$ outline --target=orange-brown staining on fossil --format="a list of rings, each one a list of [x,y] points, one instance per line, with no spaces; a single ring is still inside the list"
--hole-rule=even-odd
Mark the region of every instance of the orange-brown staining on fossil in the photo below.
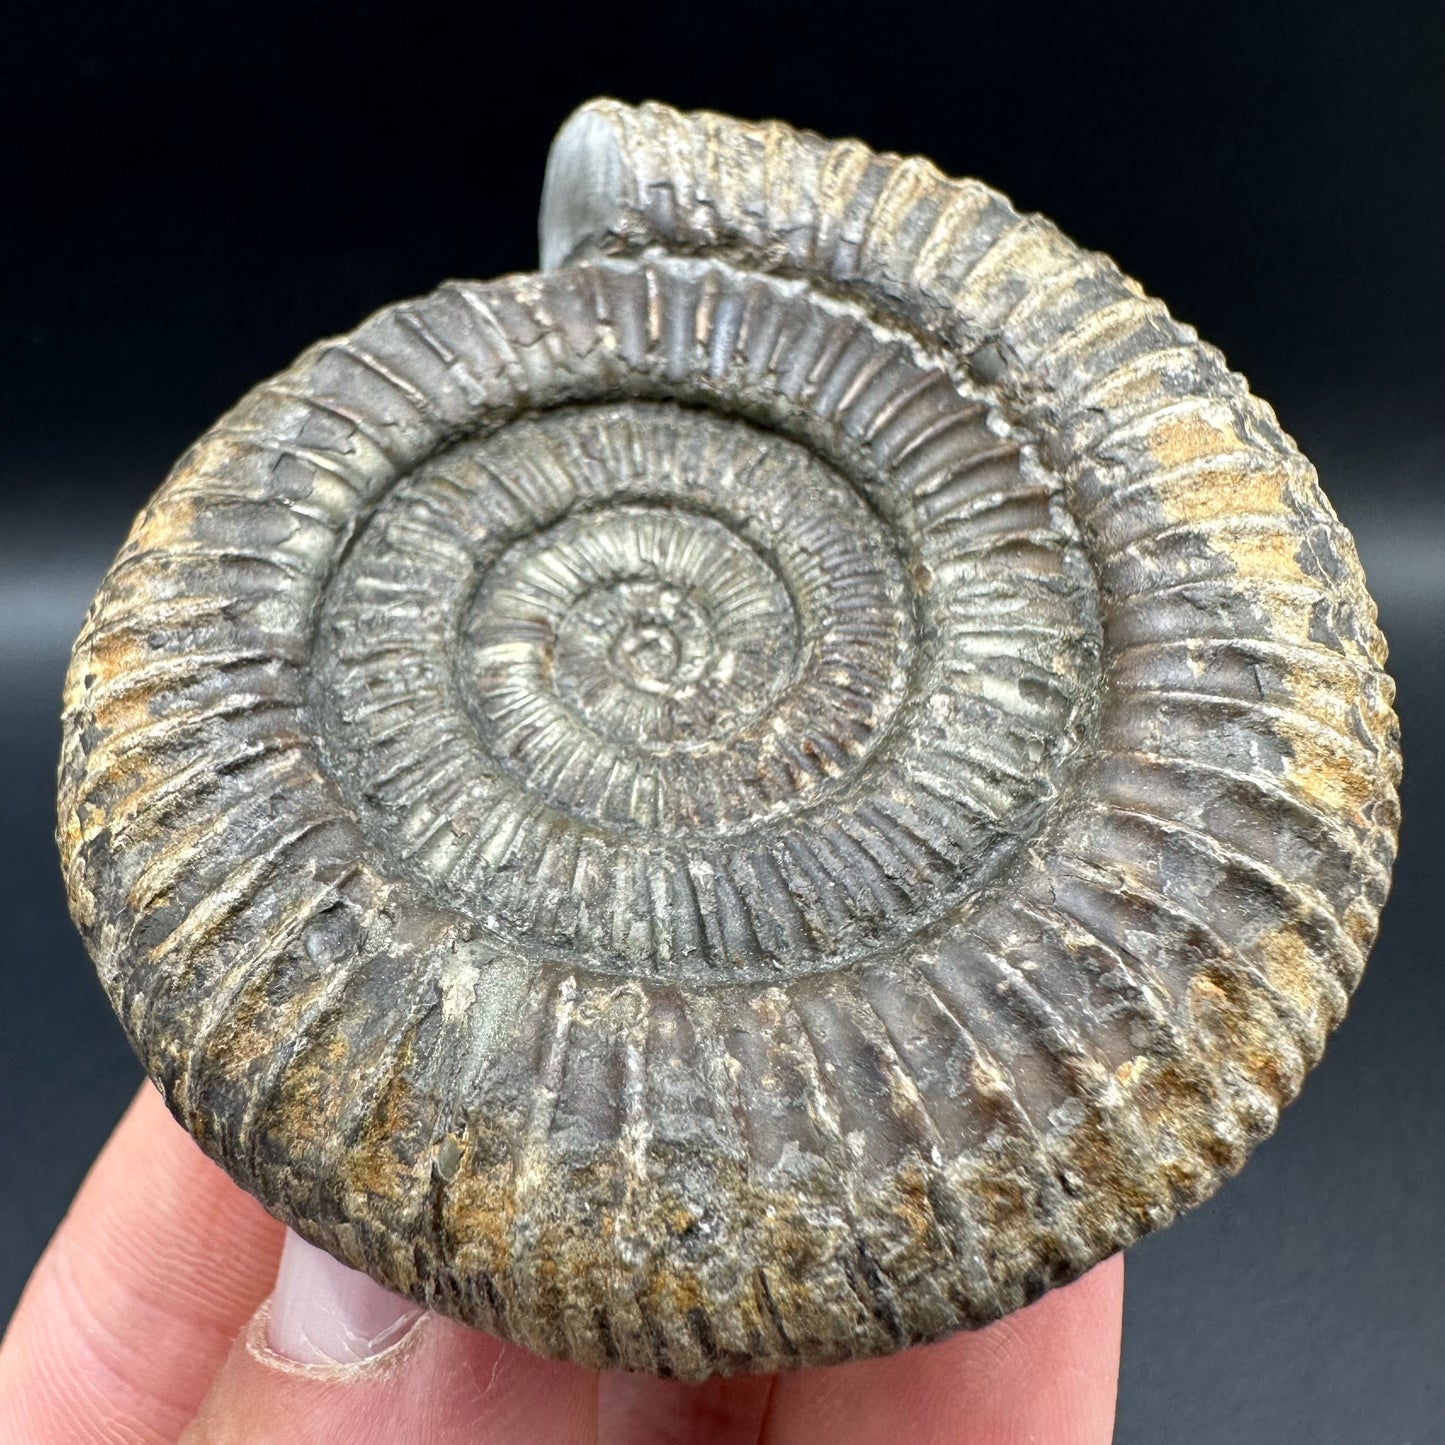
[[[329,1148],[345,1079],[354,1078],[361,1061],[354,1058],[346,1038],[338,1033],[315,1041],[303,1048],[299,1040],[293,1045],[300,1053],[287,1068],[268,1110],[276,1116],[271,1127],[296,1139],[302,1149],[315,1153]],[[268,1021],[258,1009],[255,1025],[259,1032],[266,1029]],[[358,1166],[364,1170],[374,1167],[358,1158]],[[254,1056],[264,1058],[264,1050],[258,1047]]]
[[[421,1108],[408,1073],[407,1049],[399,1051],[397,1072],[383,1082],[371,1109],[352,1129],[337,1167],[335,1183],[352,1226],[358,1263],[373,1267],[391,1287],[413,1295],[427,1289],[418,1279],[418,1267],[428,1274],[444,1267],[437,1245],[438,1222],[433,1202],[435,1189],[447,1187],[435,1178],[433,1145],[428,1137],[425,1106]],[[308,1136],[301,1115],[335,1129],[337,1120],[348,1117],[348,1100],[318,1083],[311,1098],[307,1079],[297,1079],[295,1093],[288,1091],[284,1111],[274,1122],[275,1129],[288,1132],[295,1127],[303,1139]],[[311,1143],[314,1158],[336,1151],[336,1135],[328,1131]]]
[[[154,721],[154,697],[144,681],[154,658],[154,650],[138,631],[116,629],[91,638],[78,703],[86,708],[103,757],[115,752]],[[138,757],[116,758],[96,784],[115,784],[139,763],[143,769],[147,761],[144,751]]]
[[[1147,1069],[1149,1062],[1147,1057],[1140,1055],[1125,1060],[1118,1065],[1114,1072],[1116,1080],[1122,1088],[1129,1089],[1143,1070]]]
[[[1217,1172],[1232,1173],[1242,1162],[1248,1142],[1238,1137],[1238,1124],[1221,1105],[1219,1086],[1213,1075],[1216,1062],[1207,1048],[1178,1058],[1151,1058],[1132,1071],[1127,1087],[1129,1111],[1152,1159],[1131,1191],[1136,1208],[1175,1211],[1207,1193]],[[1196,997],[1196,1005],[1208,999],[1207,1008],[1219,1007],[1221,999],[1206,992]],[[1152,1181],[1160,1193],[1155,1196],[1145,1180]]]
[[[1380,796],[1380,782],[1371,760],[1363,759],[1354,739],[1341,736],[1323,725],[1311,725],[1308,719],[1279,718],[1275,725],[1278,734],[1289,750],[1285,778],[1305,799],[1345,819],[1363,831],[1372,826],[1370,811]]]
[[[517,1204],[510,1158],[479,1161],[474,1150],[463,1166],[439,1193],[442,1245],[451,1270],[463,1278],[491,1282],[507,1276],[513,1267],[517,1228],[516,1211]]]
[[[1242,579],[1260,578],[1290,582],[1307,580],[1297,556],[1300,543],[1287,502],[1291,483],[1288,469],[1271,463],[1241,434],[1231,419],[1207,412],[1191,410],[1169,416],[1145,437],[1150,458],[1160,470],[1152,494],[1169,525],[1196,529],[1201,540],[1227,558],[1232,574]]]
[[[1311,1017],[1320,1003],[1321,979],[1318,958],[1318,944],[1303,936],[1296,925],[1286,924],[1272,930],[1263,937],[1257,946],[1257,955],[1268,982],[1295,1006],[1304,1017]]]
[[[1313,581],[1301,565],[1298,555],[1298,539],[1282,518],[1277,520],[1246,517],[1236,521],[1224,522],[1209,528],[1206,533],[1209,542],[1228,558],[1233,576],[1246,583],[1255,579],[1270,582],[1299,583],[1309,584]]]
[[[1180,468],[1218,458],[1236,457],[1246,464],[1255,460],[1253,450],[1232,422],[1221,419],[1217,412],[1192,407],[1166,416],[1147,433],[1147,445],[1154,462],[1163,469]]]
[[[1290,481],[1287,470],[1260,464],[1257,458],[1247,455],[1243,465],[1238,459],[1218,456],[1211,451],[1194,464],[1180,463],[1178,471],[1161,475],[1154,492],[1167,516],[1175,522],[1209,523],[1241,516],[1281,516]]]
[[[1270,1103],[1269,1127],[1276,1112],[1296,1095],[1306,1070],[1318,1057],[1329,1022],[1321,1018],[1322,986],[1318,959],[1307,954],[1292,957],[1292,970],[1274,969],[1267,947],[1261,947],[1256,953],[1264,984],[1283,1002],[1273,1005],[1261,995],[1256,985],[1236,971],[1208,969],[1191,979],[1186,1002],[1204,1049],[1204,1058],[1222,1075],[1231,1070],[1261,1092]]]

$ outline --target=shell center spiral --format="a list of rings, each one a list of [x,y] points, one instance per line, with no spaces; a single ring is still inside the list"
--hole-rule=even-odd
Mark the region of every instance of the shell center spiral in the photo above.
[[[624,506],[574,515],[511,548],[486,574],[470,611],[464,633],[468,694],[479,727],[520,774],[529,773],[527,739],[544,713],[553,713],[555,726],[572,731],[580,748],[629,748],[652,754],[705,750],[732,736],[758,714],[791,678],[798,663],[799,630],[796,606],[775,561],[717,519],[699,511],[653,506]]]
[[[946,916],[1031,827],[1052,790],[1055,761],[1071,747],[1080,680],[1065,652],[1060,676],[1021,655],[1034,636],[1009,630],[1016,576],[1061,610],[1074,607],[1073,538],[1052,536],[1053,515],[986,425],[982,407],[959,397],[942,419],[954,481],[941,501],[930,473],[919,472],[919,499],[829,450],[740,417],[670,401],[634,399],[556,407],[453,444],[400,478],[357,535],[322,600],[313,701],[327,764],[382,859],[512,949],[590,971],[714,982],[762,980],[845,966]],[[899,364],[899,388],[916,395],[920,384]],[[1086,662],[1088,617],[1076,624]]]

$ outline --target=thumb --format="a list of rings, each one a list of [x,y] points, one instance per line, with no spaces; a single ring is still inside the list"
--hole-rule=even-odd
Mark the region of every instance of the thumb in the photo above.
[[[188,1445],[348,1442],[382,1445],[401,1440],[437,1445],[591,1441],[595,1433],[595,1384],[587,1371],[538,1358],[494,1338],[427,1313],[288,1233],[273,1295],[261,1305],[236,1340],[195,1420],[181,1439]]]

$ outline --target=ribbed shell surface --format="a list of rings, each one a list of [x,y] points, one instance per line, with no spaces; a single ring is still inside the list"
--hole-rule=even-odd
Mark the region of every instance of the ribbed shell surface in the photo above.
[[[1221,358],[1113,267],[979,183],[781,126],[594,101],[563,127],[547,169],[541,274],[448,284],[308,351],[200,438],[139,518],[86,619],[67,682],[59,835],[72,909],[119,1016],[173,1110],[211,1156],[305,1238],[435,1309],[554,1357],[690,1377],[872,1356],[1003,1316],[1201,1201],[1268,1134],[1342,1016],[1373,940],[1394,857],[1399,756],[1384,646],[1353,547],[1295,446]]]

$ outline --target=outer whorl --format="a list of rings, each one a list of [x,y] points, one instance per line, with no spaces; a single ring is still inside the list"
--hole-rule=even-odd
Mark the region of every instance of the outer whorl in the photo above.
[[[59,832],[72,907],[116,1010],[172,1109],[215,1160],[307,1239],[428,1305],[551,1356],[686,1376],[874,1355],[1002,1316],[1205,1198],[1271,1128],[1341,1017],[1372,942],[1394,855],[1398,758],[1384,648],[1353,548],[1290,439],[1219,357],[1115,269],[975,181],[785,128],[599,101],[572,118],[553,147],[543,205],[543,273],[456,284],[385,310],[254,390],[192,448],[138,520],[90,611],[67,682]]]

